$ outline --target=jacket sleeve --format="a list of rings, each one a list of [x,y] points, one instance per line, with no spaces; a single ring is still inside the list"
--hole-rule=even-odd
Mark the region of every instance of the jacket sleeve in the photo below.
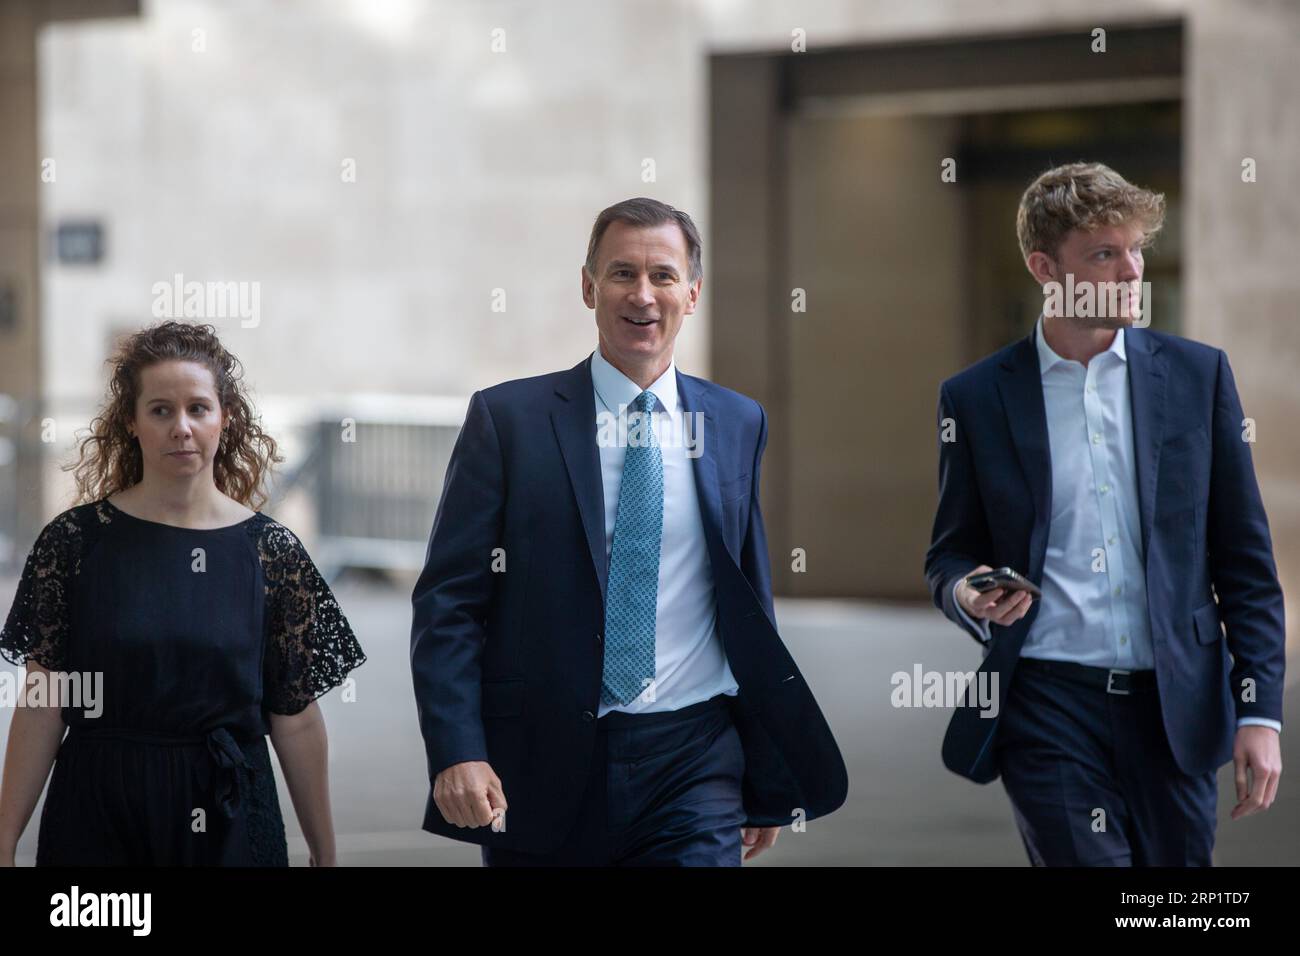
[[[984,557],[992,552],[991,538],[978,488],[969,433],[962,426],[946,385],[941,386],[938,405],[939,496],[930,545],[925,558],[925,573],[933,601],[949,620],[961,627],[982,645],[987,638],[980,629],[972,626],[956,602],[954,588],[955,582],[988,560]],[[950,418],[953,424],[952,441],[945,441],[945,423]]]
[[[486,635],[486,617],[493,590],[492,552],[500,543],[506,489],[503,458],[497,432],[485,399],[477,391],[471,398],[466,418],[453,449],[429,541],[425,565],[412,594],[411,664],[416,702],[431,782],[444,768],[460,762],[489,759],[481,714],[481,654]]]
[[[1220,349],[1213,420],[1211,476],[1207,515],[1207,538],[1210,574],[1225,625],[1227,643],[1234,660],[1231,682],[1237,717],[1282,718],[1282,697],[1285,662],[1285,632],[1283,598],[1275,567],[1268,523],[1254,471],[1249,442],[1243,440],[1244,416],[1227,356]],[[1243,693],[1253,683],[1253,695]]]

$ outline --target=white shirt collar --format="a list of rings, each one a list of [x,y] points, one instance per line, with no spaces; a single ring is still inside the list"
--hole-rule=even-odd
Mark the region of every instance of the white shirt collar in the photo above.
[[[613,414],[618,415],[620,405],[630,406],[643,389],[605,359],[597,347],[592,356],[591,369],[594,388],[598,396]],[[678,397],[676,377],[675,360],[670,360],[669,366],[659,378],[649,386],[649,390],[655,395],[659,402],[658,411],[676,412]]]
[[[1040,313],[1035,326],[1035,341],[1037,348],[1040,370],[1040,375],[1045,375],[1052,366],[1060,362],[1068,361],[1056,353],[1046,342],[1042,330],[1044,314]],[[1125,337],[1125,330],[1121,329],[1116,332],[1111,344],[1106,351],[1115,353],[1121,360],[1126,362]]]

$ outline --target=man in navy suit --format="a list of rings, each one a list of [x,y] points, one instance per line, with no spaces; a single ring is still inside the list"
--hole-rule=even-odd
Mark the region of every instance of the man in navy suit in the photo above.
[[[700,236],[689,215],[643,197],[604,209],[594,224],[582,273],[582,299],[595,313],[599,348],[573,368],[476,391],[451,458],[422,573],[413,592],[412,672],[431,785],[423,829],[481,845],[484,865],[739,865],[772,845],[781,827],[829,814],[846,799],[847,772],[830,729],[776,629],[758,484],[767,420],[758,402],[675,369],[672,348],[685,316],[695,311],[702,283]]]
[[[941,751],[947,768],[982,784],[1002,776],[1030,861],[1036,865],[1210,865],[1216,821],[1216,767],[1234,760],[1238,801],[1232,819],[1269,808],[1278,790],[1284,664],[1283,602],[1249,445],[1252,438],[1224,351],[1139,326],[1143,249],[1163,224],[1163,197],[1132,185],[1104,165],[1075,163],[1045,172],[1025,191],[1016,221],[1025,264],[1049,297],[1032,334],[947,380],[939,389],[940,495],[925,571],[936,606],[984,646],[983,673],[998,678],[999,708],[957,707]],[[972,573],[1010,566],[1041,588],[1041,600],[1009,587],[980,593],[966,581]]]

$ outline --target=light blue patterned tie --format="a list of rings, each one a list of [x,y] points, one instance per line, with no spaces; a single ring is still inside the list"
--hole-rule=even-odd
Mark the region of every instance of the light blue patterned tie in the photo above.
[[[662,454],[651,427],[650,413],[655,404],[655,395],[645,390],[633,401],[633,408],[643,413],[642,441],[629,441],[623,468],[609,570],[606,601],[606,634],[602,686],[602,702],[608,705],[627,704],[646,689],[655,677],[655,644],[656,612],[664,502]]]

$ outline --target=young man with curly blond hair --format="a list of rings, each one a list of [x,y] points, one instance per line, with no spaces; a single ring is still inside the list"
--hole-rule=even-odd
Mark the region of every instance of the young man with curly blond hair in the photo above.
[[[943,743],[943,759],[950,770],[983,784],[1001,776],[1030,860],[1036,865],[1209,865],[1215,838],[1217,767],[1233,760],[1238,801],[1232,819],[1269,808],[1278,790],[1284,665],[1283,600],[1235,383],[1223,350],[1149,329],[1142,296],[1143,250],[1162,226],[1165,200],[1099,163],[1073,163],[1044,172],[1023,193],[1016,227],[1026,266],[1046,295],[1032,334],[946,380],[939,391],[940,496],[925,570],[935,603],[984,647],[983,671],[999,689],[998,710],[958,707]],[[1040,590],[1037,595],[1013,579],[1003,588],[973,575],[1009,567]]]

